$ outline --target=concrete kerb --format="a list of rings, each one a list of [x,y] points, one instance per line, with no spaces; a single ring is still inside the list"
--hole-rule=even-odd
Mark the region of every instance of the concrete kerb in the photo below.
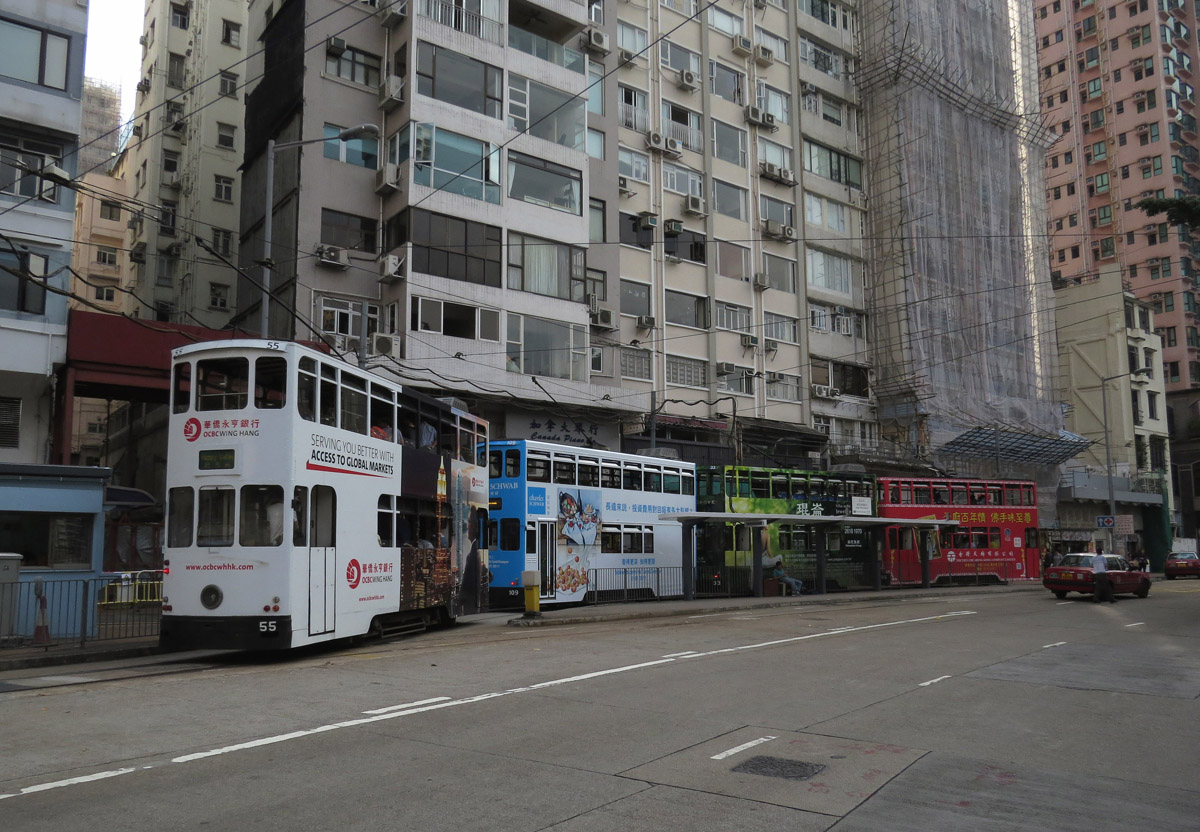
[[[542,610],[542,615],[536,618],[516,617],[507,622],[508,626],[530,627],[593,623],[633,619],[661,618],[799,606],[833,606],[882,601],[936,599],[949,593],[986,595],[1019,592],[1047,591],[1038,583],[990,587],[949,587],[926,590],[906,590],[878,592],[857,592],[781,598],[743,598],[737,603],[730,603],[725,599],[698,599],[693,601],[639,602],[632,604],[601,605],[558,610]]]
[[[89,648],[67,648],[62,652],[49,652],[39,651],[31,654],[6,656],[0,653],[0,672],[45,667],[49,667],[145,657],[163,654],[171,652],[160,647],[156,640],[152,643],[145,643],[112,647],[100,646]],[[18,648],[14,653],[23,653],[26,648]]]

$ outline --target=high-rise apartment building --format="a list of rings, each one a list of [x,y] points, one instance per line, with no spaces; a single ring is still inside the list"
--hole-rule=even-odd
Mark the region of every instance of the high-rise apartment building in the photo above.
[[[1166,392],[1183,422],[1188,406],[1182,399],[1193,386],[1200,387],[1200,342],[1194,261],[1199,253],[1187,228],[1167,226],[1164,215],[1149,217],[1135,205],[1144,198],[1182,196],[1200,192],[1200,168],[1192,77],[1197,58],[1195,5],[1178,0],[1142,0],[1102,3],[1091,0],[1055,0],[1035,6],[1043,112],[1057,139],[1048,152],[1046,175],[1051,275],[1062,303],[1084,301],[1092,313],[1088,320],[1106,319],[1121,297],[1069,291],[1113,272],[1121,276],[1120,292],[1128,291],[1154,308],[1154,325],[1161,338],[1161,363]],[[1112,436],[1126,439],[1137,454],[1127,461],[1122,440],[1114,443],[1116,474],[1145,482],[1164,479],[1172,461],[1162,424],[1131,416],[1149,412],[1153,391],[1121,379],[1135,370],[1154,367],[1154,357],[1135,349],[1126,354],[1119,343],[1098,355],[1106,362],[1091,368],[1092,378],[1064,378],[1065,399],[1076,405],[1097,376],[1114,377],[1114,390],[1129,390],[1132,408],[1114,411]],[[1169,428],[1171,407],[1161,407]],[[1116,341],[1126,328],[1114,327]]]
[[[142,38],[142,72],[125,167],[129,196],[146,207],[130,219],[128,244],[137,300],[132,313],[141,317],[221,328],[233,313],[236,270],[224,261],[236,258],[243,110],[241,91],[245,82],[246,32],[246,4],[241,0],[147,0]]]
[[[85,78],[82,104],[83,110],[78,169],[80,175],[92,172],[106,175],[115,161],[120,142],[121,112],[121,91],[117,85],[97,79]]]
[[[53,391],[51,376],[66,354],[68,270],[72,255],[75,191],[65,186],[77,170],[76,154],[79,142],[87,9],[72,0],[9,0],[0,11],[0,101],[0,462],[41,463],[48,460]]]
[[[82,192],[76,199],[74,238],[76,242],[73,255],[70,308],[130,314],[135,306],[132,297],[124,291],[129,275],[129,258],[125,243],[131,213],[126,191],[128,183],[124,179],[93,171],[81,176]]]

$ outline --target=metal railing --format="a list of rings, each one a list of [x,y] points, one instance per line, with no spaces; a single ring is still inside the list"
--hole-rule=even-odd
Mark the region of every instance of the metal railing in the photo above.
[[[669,120],[664,122],[667,137],[676,139],[687,149],[698,152],[703,152],[703,134],[701,130]]]
[[[626,103],[621,103],[619,107],[619,121],[621,126],[643,132],[649,131],[649,111]]]
[[[436,22],[461,32],[498,44],[503,44],[503,23],[493,20],[444,0],[417,0],[417,13]]]
[[[162,594],[162,573],[156,569],[96,578],[27,581],[0,586],[0,648],[43,647],[71,644],[82,646],[89,642],[156,636],[160,630]]]
[[[682,567],[644,567],[630,566],[624,567],[590,569],[588,573],[588,584],[585,604],[617,603],[646,600],[661,600],[669,598],[682,598],[684,594]]]
[[[510,47],[582,75],[586,70],[586,62],[583,53],[512,25],[509,25],[508,42]]]

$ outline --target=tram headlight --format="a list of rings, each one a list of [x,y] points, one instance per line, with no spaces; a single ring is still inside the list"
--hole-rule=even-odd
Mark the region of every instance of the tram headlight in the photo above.
[[[215,585],[208,585],[201,590],[200,597],[200,601],[205,608],[211,610],[219,607],[223,600],[223,593],[220,588]]]

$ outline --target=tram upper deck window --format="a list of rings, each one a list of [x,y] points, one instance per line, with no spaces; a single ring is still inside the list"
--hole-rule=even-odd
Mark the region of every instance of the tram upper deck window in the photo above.
[[[319,420],[322,425],[337,427],[338,396],[337,369],[330,365],[323,363],[320,366],[320,387]]]
[[[297,402],[298,412],[302,419],[309,421],[316,421],[315,409],[316,397],[316,363],[314,359],[307,357],[303,357],[299,359],[297,390]]]
[[[576,482],[576,465],[574,457],[559,455],[555,455],[553,462],[553,481],[557,484],[574,485]]]
[[[691,472],[681,472],[681,489],[683,495],[695,495],[695,487],[694,474]]]
[[[679,494],[681,486],[679,472],[671,469],[664,469],[663,474],[663,485],[662,492],[668,494]]]
[[[202,411],[237,410],[245,408],[247,404],[247,395],[249,384],[249,362],[247,358],[232,357],[202,360],[197,363],[197,410]]]
[[[488,446],[488,430],[486,425],[481,422],[475,423],[476,449],[476,464],[482,467],[485,463]]]
[[[1021,504],[1021,487],[1017,484],[1007,484],[1004,488],[1004,504],[1008,506],[1015,506]]]
[[[994,506],[1003,505],[1003,488],[1000,484],[987,485],[987,504]]]
[[[491,451],[488,455],[488,464],[489,478],[494,479],[498,479],[502,478],[504,451]]]
[[[188,547],[192,545],[194,520],[194,493],[192,487],[178,487],[170,489],[168,494],[167,539],[167,547],[172,548]]]
[[[181,361],[175,365],[172,397],[173,413],[185,413],[190,407],[191,385],[191,363],[186,361]]]
[[[622,535],[620,527],[612,526],[604,526],[601,530],[601,553],[621,553],[622,549],[621,542]]]
[[[395,413],[394,394],[390,389],[376,384],[370,384],[371,397],[370,402],[370,435],[374,438],[392,442],[395,437]]]
[[[950,498],[950,488],[948,484],[944,483],[933,483],[932,490],[933,503],[942,505],[949,504]]]
[[[520,451],[517,449],[508,449],[505,452],[504,476],[508,478],[515,478],[520,476],[521,470]]]
[[[256,359],[255,364],[255,407],[261,409],[282,409],[286,402],[287,372],[287,360],[280,356],[269,356]]]
[[[601,467],[601,487],[621,489],[621,471],[618,463],[612,462],[602,462]]]
[[[600,468],[598,460],[590,458],[581,457],[578,461],[578,484],[582,486],[595,488],[600,486]]]
[[[458,434],[458,428],[455,416],[449,413],[439,413],[439,452],[444,455],[455,459],[459,459]]]
[[[365,379],[350,373],[342,372],[341,377],[341,428],[359,434],[367,434],[367,383]]]
[[[472,423],[468,421],[464,420],[460,423],[459,430],[459,457],[462,461],[474,464],[475,456],[476,441]]]
[[[638,491],[642,490],[642,471],[641,466],[633,463],[625,463],[623,466],[623,486],[625,490]]]
[[[787,499],[791,493],[789,481],[789,476],[786,474],[775,474],[771,476],[771,497],[777,499]]]
[[[550,469],[550,461],[548,457],[541,454],[529,453],[527,457],[527,480],[530,482],[540,482],[549,483],[551,480]]]
[[[968,485],[968,489],[970,496],[970,503],[973,505],[984,505],[986,502],[986,491],[984,485],[980,483],[972,483]]]
[[[734,469],[727,472],[726,479],[727,492],[730,496],[741,497],[750,497],[750,482],[748,476],[748,472],[743,469]]]
[[[662,493],[662,474],[660,468],[648,466],[644,470],[643,478],[644,490],[653,493]]]
[[[770,475],[764,471],[750,471],[749,476],[751,495],[754,497],[765,498],[770,496]]]
[[[1022,500],[1023,505],[1030,506],[1034,506],[1036,503],[1034,487],[1032,484],[1024,484],[1021,486]]]
[[[893,482],[888,484],[888,502],[893,505],[897,505],[900,504],[900,487],[899,483]]]
[[[964,484],[951,484],[952,503],[955,505],[968,505],[968,499],[967,486]]]
[[[929,483],[914,483],[913,488],[913,504],[926,505],[931,504],[931,492]]]

